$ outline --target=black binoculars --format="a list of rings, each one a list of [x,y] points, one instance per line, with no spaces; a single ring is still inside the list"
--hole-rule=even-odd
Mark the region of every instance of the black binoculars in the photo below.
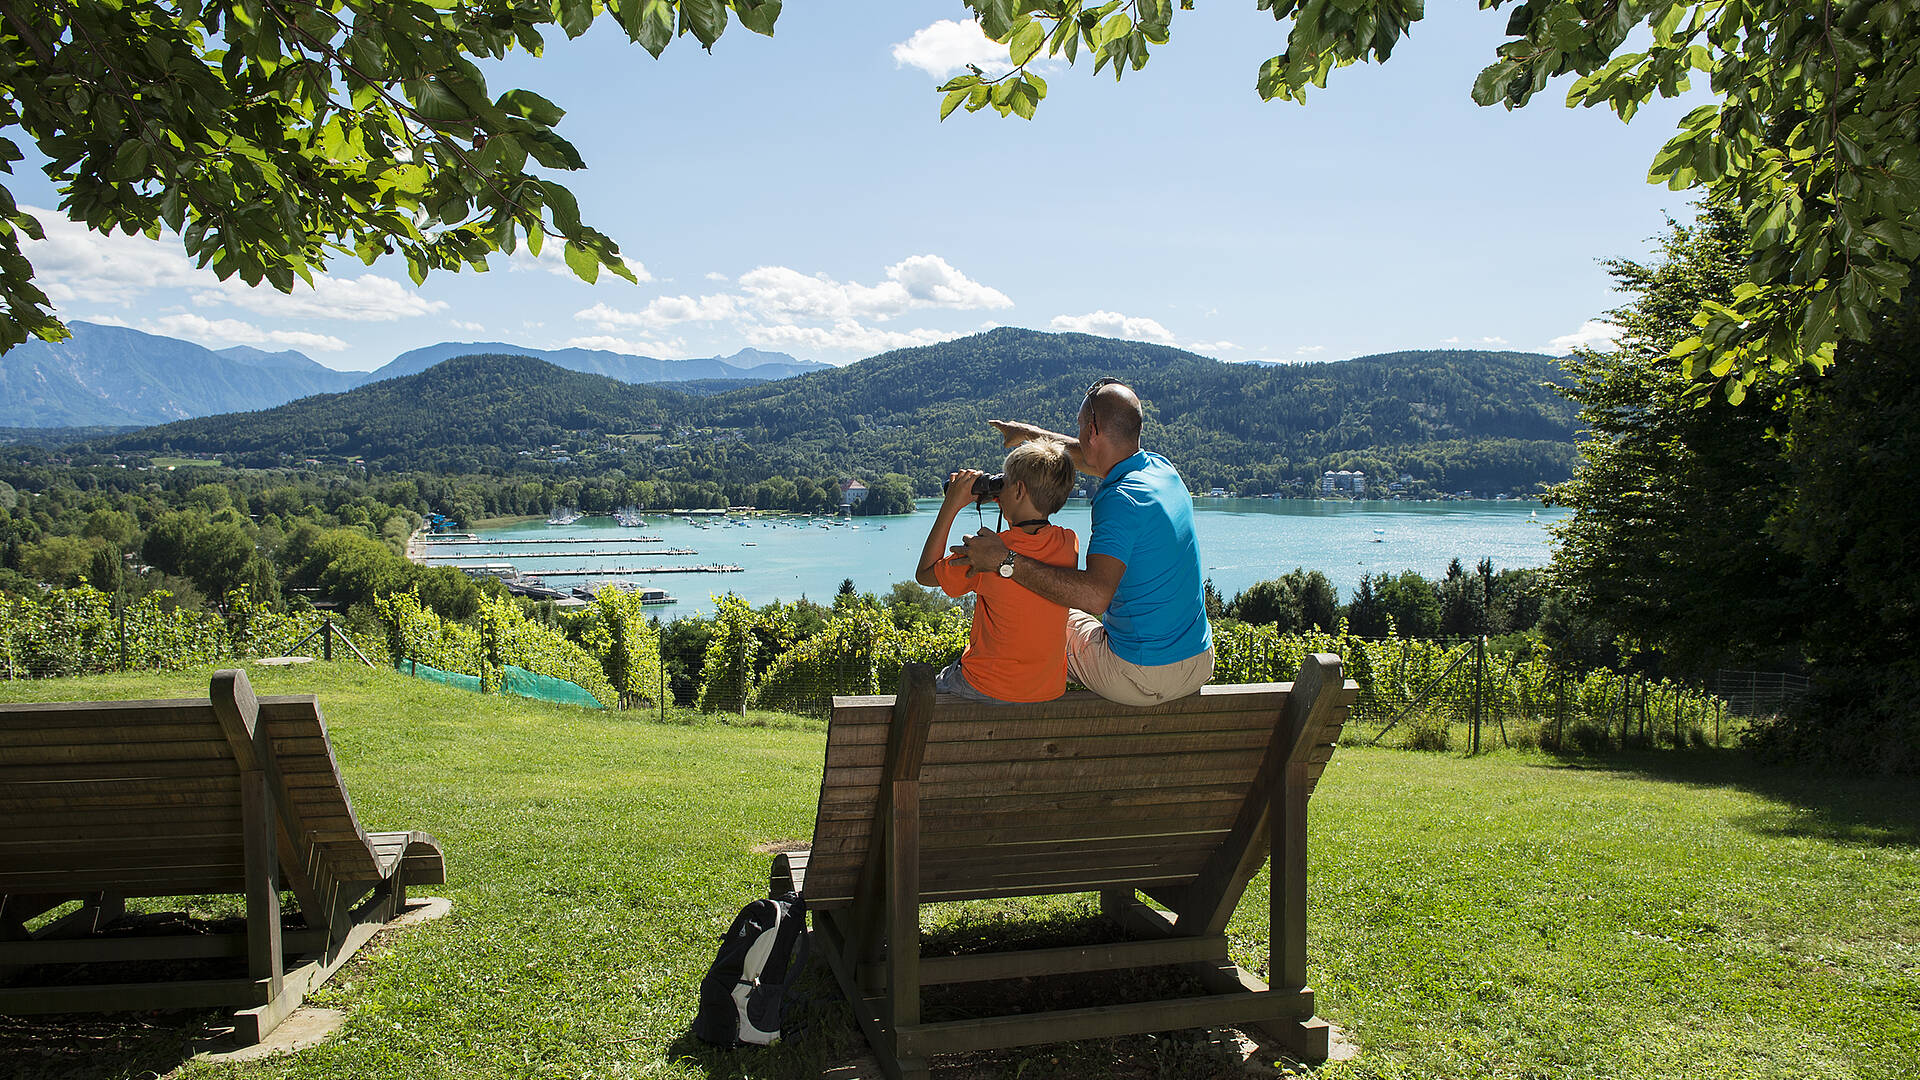
[[[1004,486],[1005,473],[993,473],[977,476],[973,483],[972,493],[975,499],[982,501],[996,497]],[[948,489],[950,480],[942,483],[943,495]]]

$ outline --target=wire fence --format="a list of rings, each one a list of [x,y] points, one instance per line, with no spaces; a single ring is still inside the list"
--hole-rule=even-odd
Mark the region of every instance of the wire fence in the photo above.
[[[824,625],[803,629],[738,604],[717,612],[702,656],[671,659],[637,614],[607,610],[574,630],[588,648],[575,648],[558,633],[502,616],[478,630],[442,626],[436,636],[395,615],[388,633],[349,637],[323,612],[288,613],[254,608],[243,594],[230,596],[224,612],[173,608],[155,596],[125,606],[92,589],[54,590],[32,602],[0,597],[0,679],[40,678],[120,671],[169,670],[293,653],[377,664],[411,661],[483,677],[461,650],[438,639],[459,629],[515,664],[591,688],[606,705],[662,710],[669,704],[716,713],[774,712],[825,717],[835,696],[892,693],[907,662],[943,665],[958,659],[967,642],[967,622],[959,616],[897,621],[886,608],[851,605]],[[1617,747],[1720,747],[1733,744],[1753,718],[1776,715],[1806,697],[1805,677],[1768,672],[1718,672],[1705,686],[1608,670],[1574,671],[1558,666],[1543,651],[1493,651],[1484,638],[1448,641],[1323,634],[1281,635],[1272,628],[1230,624],[1215,629],[1216,683],[1290,681],[1309,652],[1335,652],[1360,688],[1343,737],[1347,741],[1418,749],[1478,752],[1499,746],[1589,750]]]
[[[1734,744],[1753,717],[1763,716],[1695,684],[1603,669],[1577,672],[1554,666],[1546,656],[1492,651],[1485,639],[1446,641],[1325,635],[1276,635],[1268,628],[1238,628],[1216,632],[1216,683],[1290,682],[1310,651],[1339,654],[1360,689],[1343,737],[1347,741],[1418,749],[1478,752],[1499,746],[1589,750],[1617,747],[1724,747]],[[865,638],[807,642],[805,656],[763,648],[746,633],[709,647],[701,677],[667,678],[679,705],[740,714],[765,709],[824,718],[836,695],[893,693],[902,665],[915,660],[940,666],[957,659],[965,642],[906,641]]]
[[[36,679],[120,672],[183,670],[222,662],[304,653],[331,660],[337,647],[342,657],[365,663],[386,662],[385,650],[375,641],[354,642],[326,612],[287,612],[255,607],[242,589],[230,594],[223,612],[174,606],[165,594],[153,594],[127,605],[93,588],[50,590],[36,599],[0,596],[0,679]]]

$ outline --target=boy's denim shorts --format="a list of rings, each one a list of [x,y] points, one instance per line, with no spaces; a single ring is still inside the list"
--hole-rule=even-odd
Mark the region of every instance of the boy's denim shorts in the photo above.
[[[965,678],[959,661],[955,661],[941,670],[936,677],[935,692],[950,694],[974,701],[1001,705],[1016,704],[984,694],[971,686]]]

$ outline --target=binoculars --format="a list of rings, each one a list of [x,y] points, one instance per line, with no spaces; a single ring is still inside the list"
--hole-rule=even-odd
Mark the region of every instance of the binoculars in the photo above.
[[[1005,473],[993,473],[979,475],[973,482],[972,493],[975,499],[982,501],[996,497],[1004,486]],[[943,495],[947,490],[951,481],[942,483]]]

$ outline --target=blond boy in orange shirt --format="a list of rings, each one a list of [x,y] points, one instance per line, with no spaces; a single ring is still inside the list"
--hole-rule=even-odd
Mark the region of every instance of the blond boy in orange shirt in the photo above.
[[[1005,482],[995,499],[1011,526],[998,534],[1010,554],[999,574],[975,573],[964,558],[947,556],[947,543],[954,520],[965,505],[976,500],[972,489],[981,472],[963,469],[951,475],[944,499],[923,548],[915,579],[923,586],[938,586],[951,597],[977,593],[968,648],[957,662],[939,672],[935,690],[989,703],[1008,704],[1053,700],[1065,691],[1067,607],[1044,599],[1005,575],[1014,552],[1050,565],[1077,567],[1079,554],[1076,534],[1046,520],[1064,505],[1074,483],[1074,466],[1066,444],[1052,440],[1033,440],[1015,447],[1004,459]]]

